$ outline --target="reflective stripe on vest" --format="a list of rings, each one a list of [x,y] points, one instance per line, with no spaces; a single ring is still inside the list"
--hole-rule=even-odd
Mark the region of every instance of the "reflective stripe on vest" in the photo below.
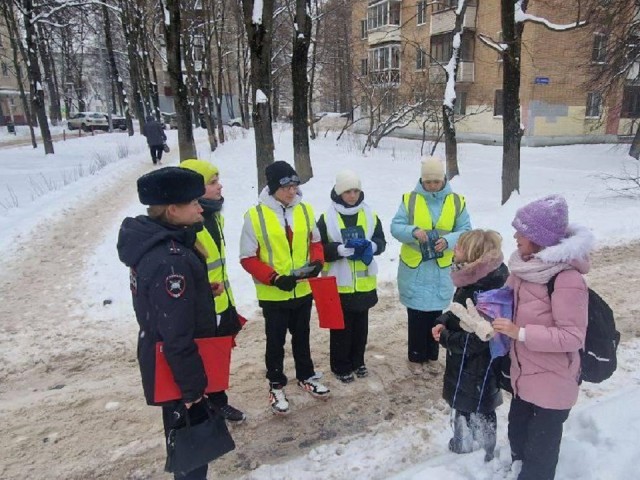
[[[434,226],[426,200],[423,196],[415,192],[411,192],[403,195],[403,202],[408,214],[408,224],[413,225],[424,230],[436,230],[440,236],[450,233],[454,228],[456,219],[465,207],[465,200],[463,196],[453,193],[447,195],[443,204],[440,216]],[[418,267],[422,261],[422,254],[417,243],[402,244],[400,256],[401,260],[407,265],[412,268]],[[443,257],[436,259],[438,265],[443,268],[450,266],[453,259],[453,252],[450,248],[444,251]]]
[[[273,268],[280,275],[290,275],[293,270],[301,267],[309,261],[310,243],[314,217],[312,208],[307,203],[300,203],[293,207],[291,228],[293,233],[292,243],[290,247],[285,229],[281,224],[275,212],[261,204],[252,208],[248,212],[259,247],[259,259]],[[284,301],[294,298],[308,295],[312,292],[308,281],[300,281],[293,292],[283,291],[276,287],[254,280],[258,299],[269,301]]]
[[[227,310],[231,306],[236,306],[228,277],[226,265],[225,246],[225,242],[223,233],[224,219],[220,214],[216,214],[213,219],[217,223],[220,235],[220,250],[216,243],[208,230],[204,228],[197,233],[197,239],[203,245],[207,252],[207,256],[206,260],[208,271],[208,278],[210,283],[223,283],[225,288],[224,292],[220,295],[214,297],[216,312],[218,315]]]
[[[338,286],[338,293],[347,294],[357,292],[368,292],[376,289],[377,284],[375,275],[370,275],[368,266],[364,264],[361,260],[351,260],[347,259],[342,259],[348,262],[352,280],[351,285]],[[368,222],[373,222],[373,230],[378,217],[368,218],[364,210],[360,209],[358,213],[356,225],[362,227],[365,232],[367,232]],[[336,275],[331,269],[335,270],[335,266],[336,262],[326,262],[323,268],[323,272],[328,275]],[[336,216],[340,230],[346,228],[344,221],[339,212]],[[342,242],[342,239],[332,239],[329,227],[327,230],[327,236],[330,242]],[[328,218],[325,214],[325,222]]]

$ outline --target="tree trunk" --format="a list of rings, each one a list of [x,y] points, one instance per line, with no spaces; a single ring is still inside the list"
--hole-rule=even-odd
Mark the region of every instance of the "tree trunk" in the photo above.
[[[48,33],[44,31],[42,25],[38,23],[37,25],[37,41],[38,51],[44,71],[45,79],[49,96],[49,101],[50,105],[49,114],[52,124],[57,126],[59,121],[61,120],[61,107],[54,81],[53,64],[51,57],[51,53],[47,47],[46,40]]]
[[[523,23],[515,24],[515,5],[513,0],[501,0],[501,14],[503,38],[507,46],[502,56],[503,62],[503,153],[502,176],[502,190],[501,205],[506,203],[514,191],[519,191],[521,129],[519,93],[520,89],[520,72],[521,44],[523,28]],[[522,11],[526,11],[526,0],[522,4]]]
[[[140,93],[139,80],[140,76],[139,71],[139,64],[137,50],[139,46],[132,24],[134,20],[131,17],[130,5],[128,0],[120,0],[119,4],[121,11],[121,19],[127,50],[127,55],[129,66],[129,74],[133,96],[133,103],[135,115],[139,122],[140,130],[144,126],[145,120],[144,110]],[[128,104],[124,107],[128,109]]]
[[[274,0],[263,0],[263,11],[256,14],[261,15],[261,21],[254,23],[253,18],[254,0],[242,0],[245,23],[251,55],[251,77],[253,110],[252,114],[256,147],[256,160],[258,179],[258,185],[260,192],[266,185],[265,168],[274,161],[274,145],[270,102],[271,98],[271,53]]]
[[[315,80],[317,53],[317,41],[320,31],[321,24],[320,19],[317,18],[314,38],[317,40],[312,40],[312,44],[310,48],[312,49],[311,60],[310,77],[308,91],[308,115],[310,119],[309,128],[310,137],[312,140],[316,139],[316,135],[313,118],[314,118],[313,111],[313,96]],[[318,0],[315,0],[315,11],[318,12]]]
[[[295,168],[302,182],[305,183],[313,177],[309,147],[309,120],[308,101],[309,85],[307,75],[308,54],[311,36],[312,22],[309,13],[311,8],[310,0],[296,0],[296,15],[293,23],[297,26],[294,30],[293,49],[291,65],[293,93],[293,144]]]
[[[180,160],[197,157],[193,134],[193,128],[190,117],[190,110],[186,85],[184,83],[182,73],[181,24],[180,0],[166,0],[166,6],[169,16],[169,23],[164,22],[165,35],[167,52],[168,74],[173,92],[178,126],[178,137]]]
[[[637,160],[640,159],[640,124],[637,129],[633,140],[628,154]]]
[[[8,30],[14,68],[16,73],[16,78],[20,94],[21,101],[30,133],[33,148],[37,148],[37,144],[34,127],[32,119],[31,110],[27,96],[25,91],[24,82],[21,65],[26,64],[26,54],[22,43],[17,40],[19,38],[17,25],[13,10],[7,3],[1,5],[2,9],[2,13]]]
[[[464,29],[464,17],[467,5],[466,0],[464,0],[456,17],[455,25],[453,33],[454,37],[459,34],[460,41],[458,47],[453,49],[452,57],[453,63],[453,67],[452,78],[450,78],[451,73],[445,69],[446,74],[447,86],[445,90],[445,100],[443,103],[443,124],[445,140],[446,172],[449,181],[459,174],[459,169],[457,159],[457,140],[456,136],[454,108],[455,104],[455,98],[449,103],[446,97],[448,95],[455,94],[455,88],[462,47],[462,36]]]
[[[35,14],[32,0],[23,0],[24,24],[26,40],[29,78],[31,86],[32,102],[33,110],[37,116],[45,151],[45,154],[53,154],[54,150],[46,112],[45,100],[36,42],[36,28],[33,22]]]

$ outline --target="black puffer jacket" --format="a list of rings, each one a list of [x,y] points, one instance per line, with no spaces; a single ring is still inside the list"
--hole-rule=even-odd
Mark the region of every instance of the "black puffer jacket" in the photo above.
[[[152,220],[144,215],[134,218],[126,218],[121,225],[117,246],[120,260],[130,268],[130,278],[133,304],[140,330],[138,337],[138,358],[145,396],[148,404],[154,405],[155,367],[155,348],[158,341],[164,341],[164,352],[176,382],[182,393],[182,399],[186,402],[194,401],[203,394],[208,381],[194,339],[216,336],[216,317],[214,299],[208,279],[206,263],[194,249],[196,234],[195,228],[176,227]]]
[[[481,341],[475,334],[464,331],[460,326],[459,318],[449,311],[439,317],[438,322],[444,324],[445,328],[441,333],[440,344],[447,349],[446,365],[443,389],[443,397],[452,408],[465,412],[491,413],[502,403],[502,397],[493,368],[487,373],[490,366],[491,359],[489,343]],[[502,263],[499,267],[480,279],[471,284],[457,288],[452,301],[466,306],[466,299],[471,298],[475,304],[474,293],[501,288],[505,283],[508,276],[508,268]]]
[[[376,289],[368,292],[356,292],[349,294],[340,294],[341,304],[344,311],[365,311],[376,305],[378,301],[377,293]],[[341,242],[330,242],[327,233],[327,227],[324,213],[317,222],[317,226],[320,233],[323,246],[325,262],[333,262],[341,258],[338,252],[338,246],[342,244]],[[377,256],[384,252],[386,245],[386,241],[380,220],[378,218],[372,235],[371,242],[375,243],[377,249],[373,256]],[[358,213],[351,215],[344,215],[339,213],[346,227],[352,227],[357,225],[357,221]],[[332,188],[331,195],[331,199],[335,202],[347,207],[339,196],[338,196]],[[364,199],[364,194],[362,191],[360,197],[354,207],[362,203]]]

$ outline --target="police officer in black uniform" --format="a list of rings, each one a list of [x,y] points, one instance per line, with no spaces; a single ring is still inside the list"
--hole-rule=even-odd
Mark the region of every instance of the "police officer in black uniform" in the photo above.
[[[140,330],[138,337],[138,358],[146,400],[149,405],[159,405],[154,398],[156,354],[156,342],[163,342],[163,350],[176,383],[182,394],[182,400],[162,404],[165,435],[184,421],[185,404],[191,418],[206,416],[204,394],[207,381],[203,364],[193,339],[216,336],[216,317],[214,300],[203,255],[196,248],[196,233],[203,219],[198,199],[205,193],[203,177],[196,172],[176,167],[166,167],[146,174],[138,179],[138,193],[141,204],[148,205],[148,215],[125,219],[121,225],[117,246],[120,260],[129,267],[133,304]],[[181,476],[175,475],[176,479],[206,479],[207,469],[206,465]]]

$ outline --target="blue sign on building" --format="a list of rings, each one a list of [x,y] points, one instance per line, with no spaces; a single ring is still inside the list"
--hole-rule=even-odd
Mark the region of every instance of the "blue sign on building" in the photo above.
[[[534,84],[539,85],[547,85],[551,82],[550,81],[549,77],[535,77],[534,82]]]

